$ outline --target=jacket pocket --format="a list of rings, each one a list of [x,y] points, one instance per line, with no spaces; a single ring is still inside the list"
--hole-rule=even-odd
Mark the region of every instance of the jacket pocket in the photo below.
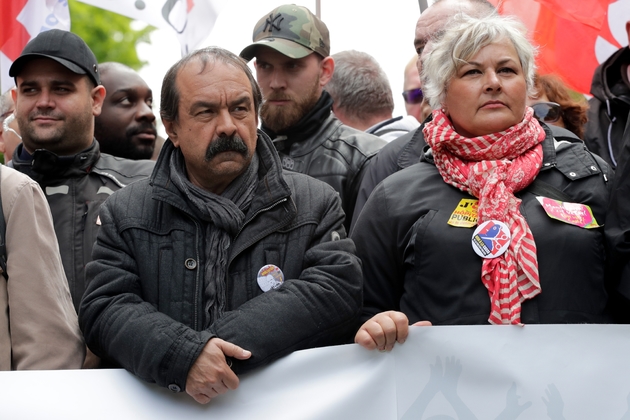
[[[420,217],[413,225],[411,229],[411,234],[404,250],[403,257],[404,264],[412,268],[415,264],[416,260],[420,260],[422,256],[422,252],[424,245],[424,235],[429,224],[437,212],[434,210],[430,210]]]

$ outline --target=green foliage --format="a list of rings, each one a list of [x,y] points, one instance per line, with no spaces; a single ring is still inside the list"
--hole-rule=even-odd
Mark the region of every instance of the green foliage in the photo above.
[[[131,26],[133,20],[127,17],[74,0],[68,0],[71,20],[71,31],[81,37],[93,51],[99,63],[110,61],[120,62],[136,70],[140,69],[147,62],[137,58],[136,45],[141,42],[150,43],[149,34],[157,28],[150,26],[135,31]]]

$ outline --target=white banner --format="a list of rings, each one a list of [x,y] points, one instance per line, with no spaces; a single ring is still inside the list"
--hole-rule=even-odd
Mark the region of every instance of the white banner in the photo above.
[[[181,44],[182,56],[195,49],[210,33],[225,0],[88,0],[79,0],[79,1],[123,15],[146,23],[159,28],[171,28]]]
[[[370,352],[355,345],[333,347],[297,352],[265,368],[243,376],[239,388],[226,394],[203,406],[184,393],[174,394],[167,389],[143,382],[124,370],[0,372],[0,417],[8,419],[266,419],[344,419],[428,419],[533,419],[589,419],[630,420],[630,326],[612,325],[558,325],[523,326],[414,327],[406,343],[395,347],[391,353]]]

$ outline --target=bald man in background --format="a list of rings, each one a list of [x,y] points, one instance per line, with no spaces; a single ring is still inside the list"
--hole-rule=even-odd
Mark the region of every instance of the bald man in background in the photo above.
[[[414,55],[405,67],[403,86],[403,96],[405,103],[405,107],[407,114],[416,118],[421,123],[431,112],[430,107],[423,100],[423,94],[421,88],[421,82],[417,64],[418,60],[417,55]]]

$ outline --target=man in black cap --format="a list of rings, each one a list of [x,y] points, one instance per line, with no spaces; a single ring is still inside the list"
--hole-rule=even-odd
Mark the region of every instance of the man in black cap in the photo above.
[[[76,35],[63,30],[52,30],[41,33],[29,42],[9,70],[9,75],[15,78],[17,88],[12,95],[16,105],[15,112],[23,142],[14,152],[11,166],[35,179],[43,189],[50,206],[63,264],[76,310],[85,289],[84,267],[91,259],[91,252],[100,223],[98,213],[100,205],[109,195],[133,181],[149,176],[155,163],[148,161],[131,161],[100,153],[98,142],[94,140],[94,117],[99,115],[106,92],[100,81],[96,58],[84,41]]]
[[[386,142],[378,137],[359,131],[342,124],[331,112],[333,100],[323,87],[330,79],[334,70],[334,61],[330,54],[329,32],[325,24],[305,7],[294,5],[283,5],[262,17],[254,28],[252,44],[241,51],[240,56],[248,61],[255,57],[257,80],[263,92],[264,100],[261,110],[262,130],[271,137],[281,157],[283,168],[307,174],[328,183],[340,194],[346,218],[345,227],[349,227],[360,183],[370,160]]]

